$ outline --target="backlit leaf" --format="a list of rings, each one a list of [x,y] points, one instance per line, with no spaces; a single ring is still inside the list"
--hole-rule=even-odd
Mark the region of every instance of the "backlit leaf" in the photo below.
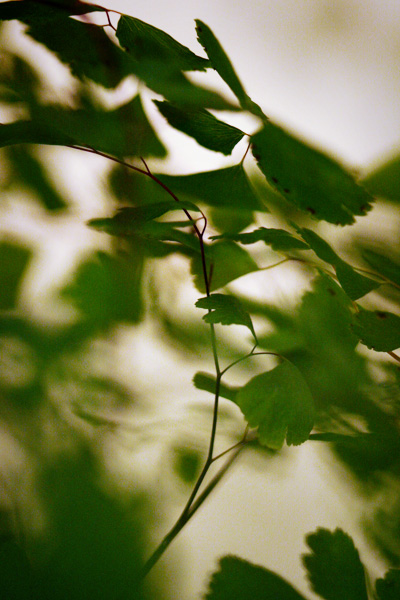
[[[337,162],[325,154],[313,148],[268,120],[261,130],[252,137],[253,149],[253,154],[270,185],[279,192],[287,199],[316,218],[340,225],[350,224],[354,222],[354,217],[358,215],[364,215],[371,207],[370,203],[372,199],[366,190],[356,183],[352,176]]]
[[[389,569],[384,578],[376,580],[376,590],[379,600],[397,600],[400,596],[400,569]]]
[[[219,560],[219,570],[214,572],[209,583],[208,591],[204,597],[205,600],[304,600],[304,597],[286,581],[278,575],[266,569],[234,556],[226,556]]]
[[[258,266],[252,258],[250,254],[233,242],[222,240],[210,245],[206,246],[206,258],[208,273],[211,274],[211,279],[210,290],[214,291],[223,287],[232,281],[249,273],[259,270]],[[202,263],[200,255],[195,255],[192,260],[191,271],[194,277],[194,284],[199,291],[205,293],[205,288]]]
[[[216,379],[215,375],[210,374],[202,372],[197,372],[193,378],[193,382],[195,387],[200,390],[206,391],[214,395],[216,390]],[[227,385],[220,381],[219,396],[227,399],[233,401],[237,393],[240,388],[235,388]]]
[[[211,294],[210,296],[199,299],[195,304],[199,308],[203,308],[210,311],[202,318],[208,323],[219,323],[223,325],[229,325],[233,324],[246,326],[251,332],[257,344],[257,339],[251,319],[249,314],[245,311],[240,302],[236,297],[222,294]]]
[[[351,537],[338,528],[333,532],[319,527],[316,532],[307,535],[306,541],[311,550],[310,554],[303,556],[303,562],[308,572],[308,575],[313,591],[326,600],[369,600],[366,588],[364,569]]]
[[[251,427],[258,427],[260,443],[274,450],[280,449],[286,440],[288,445],[298,445],[307,440],[312,429],[314,421],[314,411],[313,400],[309,389],[299,370],[291,362],[285,361],[273,369],[256,376],[240,389],[236,396],[234,401],[241,409],[247,421]]]
[[[212,67],[218,72],[221,77],[227,84],[238,99],[243,109],[248,111],[263,119],[266,118],[259,106],[252,101],[245,91],[243,86],[238,77],[228,57],[217,39],[209,27],[200,20],[196,20],[196,30],[200,44],[203,46],[210,60]]]
[[[186,134],[192,137],[201,145],[208,149],[229,155],[238,142],[243,138],[244,133],[238,129],[228,124],[221,121],[209,112],[204,109],[181,109],[167,102],[154,101],[162,114],[173,127]]]
[[[158,178],[177,194],[184,194],[188,196],[193,197],[211,206],[247,211],[263,211],[267,212],[267,208],[262,203],[256,194],[247,177],[242,165],[236,165],[236,166],[210,171],[178,176],[168,175],[157,175]]]
[[[387,352],[395,350],[400,347],[400,317],[392,313],[385,311],[370,311],[358,306],[359,311],[353,317],[352,329],[359,338],[361,342],[369,348],[379,351]]]
[[[338,256],[326,241],[313,231],[306,228],[296,228],[304,240],[320,259],[332,265],[335,269],[338,280],[346,294],[354,301],[373,290],[379,287],[381,283],[373,280],[360,274],[347,263]]]
[[[309,248],[308,244],[297,238],[285,230],[279,229],[261,227],[251,232],[238,234],[231,235],[233,234],[212,237],[212,239],[217,239],[222,238],[231,239],[245,245],[251,244],[262,241],[271,246],[273,250],[280,252],[284,252],[295,249],[307,250]]]

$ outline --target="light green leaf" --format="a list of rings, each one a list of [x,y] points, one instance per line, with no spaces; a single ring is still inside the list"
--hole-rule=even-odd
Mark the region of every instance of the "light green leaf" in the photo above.
[[[400,569],[389,569],[384,578],[376,580],[376,592],[379,600],[397,600],[400,596]]]
[[[396,155],[387,162],[375,169],[362,180],[362,183],[365,187],[372,195],[384,198],[393,202],[400,203],[400,156]]]
[[[360,274],[338,256],[326,241],[313,231],[308,228],[296,228],[305,241],[320,259],[332,265],[335,269],[338,280],[346,294],[354,301],[373,290],[379,287],[381,283],[366,277]]]
[[[308,575],[313,591],[326,600],[369,600],[366,588],[364,569],[351,537],[338,528],[333,532],[319,527],[316,532],[308,535],[306,541],[311,550],[310,554],[303,556],[303,562],[308,572]]]
[[[200,20],[196,20],[196,30],[200,44],[203,46],[210,60],[212,67],[218,72],[221,77],[227,84],[238,99],[243,109],[248,111],[263,119],[266,118],[259,106],[252,101],[245,91],[243,86],[238,77],[228,57],[217,39],[209,27]]]
[[[238,234],[226,234],[219,236],[215,236],[211,239],[221,239],[219,238],[231,239],[245,245],[251,244],[262,241],[271,246],[274,251],[281,252],[286,252],[290,250],[297,249],[305,250],[309,249],[308,244],[297,238],[285,230],[279,229],[261,227],[251,232]]]
[[[203,308],[209,311],[203,318],[207,323],[219,323],[223,325],[229,325],[233,324],[246,326],[251,332],[257,345],[257,339],[250,316],[243,308],[239,300],[235,297],[222,294],[211,294],[210,296],[199,299],[195,304],[198,308]]]
[[[182,132],[192,137],[201,145],[211,150],[223,153],[225,155],[229,155],[238,142],[242,139],[245,134],[238,129],[217,119],[214,115],[204,109],[181,109],[167,102],[154,101],[162,115],[166,118],[170,125]]]
[[[314,411],[313,400],[309,389],[299,370],[291,363],[285,361],[270,371],[257,375],[241,388],[236,396],[235,401],[242,411],[247,421],[251,427],[258,427],[260,443],[274,450],[280,449],[286,439],[288,445],[298,445],[307,440],[312,429],[314,421]]]
[[[243,249],[233,242],[222,240],[211,245],[205,246],[207,267],[209,274],[211,271],[211,277],[210,290],[214,291],[223,287],[232,281],[249,273],[259,270],[258,266],[249,254]],[[199,291],[205,293],[205,288],[202,263],[200,255],[195,255],[192,260],[191,271],[194,277],[194,284]]]
[[[234,556],[226,556],[219,560],[219,570],[213,573],[204,600],[305,600],[303,596],[285,580],[278,575],[266,569]]]
[[[122,47],[129,53],[133,60],[138,62],[149,61],[160,62],[165,64],[166,68],[172,68],[181,71],[204,70],[210,65],[208,60],[198,56],[186,47],[178,42],[167,33],[134,17],[123,15],[119,20],[116,35]]]
[[[210,374],[202,372],[197,372],[193,378],[193,382],[195,387],[200,390],[206,391],[214,395],[216,391],[216,379],[215,375]],[[219,396],[225,398],[229,400],[234,401],[237,393],[240,388],[235,388],[227,385],[221,382],[219,389]]]
[[[216,170],[180,176],[162,175],[157,175],[158,178],[177,194],[184,194],[188,196],[193,197],[211,206],[224,208],[224,207],[242,211],[261,211],[268,212],[266,208],[257,196],[247,177],[242,165],[238,165]]]
[[[306,144],[268,120],[261,130],[252,137],[253,154],[257,161],[260,169],[264,174],[271,186],[279,192],[288,200],[317,218],[339,225],[353,224],[355,215],[365,215],[370,208],[372,199],[368,192],[355,182],[352,176],[337,162],[323,153]]]
[[[387,352],[395,350],[400,347],[400,317],[392,313],[385,311],[369,311],[357,305],[358,311],[353,317],[352,329],[359,338],[361,342],[369,348],[379,351]]]

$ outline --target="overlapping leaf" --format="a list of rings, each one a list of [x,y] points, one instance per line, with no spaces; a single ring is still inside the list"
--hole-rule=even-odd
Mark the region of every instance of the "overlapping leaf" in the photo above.
[[[154,101],[161,113],[173,127],[186,134],[192,137],[201,145],[208,149],[229,155],[238,142],[243,138],[244,134],[242,131],[218,119],[208,111],[204,109],[181,109],[167,102]]]
[[[270,185],[279,192],[288,200],[317,218],[339,225],[352,224],[356,215],[365,215],[371,207],[372,198],[364,188],[357,184],[351,175],[337,162],[323,153],[306,144],[268,120],[261,130],[252,137],[253,154]]]
[[[199,41],[205,50],[210,60],[212,67],[218,72],[221,77],[227,84],[238,99],[243,109],[248,111],[263,119],[266,118],[259,106],[252,101],[245,91],[243,86],[238,77],[228,57],[217,39],[209,27],[200,20],[196,20],[196,29]]]
[[[386,311],[370,311],[358,306],[358,312],[353,316],[352,329],[359,338],[361,342],[369,348],[379,351],[387,352],[395,350],[400,347],[400,316],[394,314]]]
[[[298,445],[307,440],[312,429],[314,421],[314,411],[313,400],[309,389],[299,370],[292,363],[285,361],[270,371],[257,375],[238,391],[234,401],[240,408],[250,426],[258,428],[260,443],[272,449],[277,450],[283,446],[285,439],[288,445]]]
[[[200,299],[194,304],[199,308],[203,308],[209,311],[203,318],[207,323],[219,323],[223,325],[229,325],[233,324],[246,326],[251,332],[257,344],[257,337],[249,314],[245,311],[240,302],[236,297],[222,294],[214,294]]]
[[[303,596],[285,580],[271,571],[234,556],[226,556],[219,560],[219,570],[214,572],[209,583],[208,590],[204,598],[206,600],[304,600]]]
[[[285,230],[279,229],[261,227],[248,233],[232,234],[226,234],[214,237],[211,239],[221,239],[219,238],[231,239],[245,245],[251,244],[262,241],[271,246],[274,251],[281,252],[285,252],[298,249],[303,250],[309,249],[308,244],[297,238]]]
[[[335,269],[338,280],[346,294],[354,301],[373,290],[379,287],[381,283],[364,276],[360,274],[338,256],[326,241],[313,231],[306,228],[296,228],[304,240],[320,259],[332,265]]]
[[[222,240],[210,245],[205,246],[208,271],[211,275],[210,290],[214,291],[223,287],[232,281],[249,273],[259,270],[258,264],[252,259],[251,255],[232,241]],[[205,293],[205,288],[202,262],[200,255],[195,255],[192,260],[191,271],[194,277],[194,284],[199,291]]]
[[[368,600],[364,569],[351,537],[338,528],[333,532],[319,527],[316,532],[308,535],[306,541],[312,552],[303,557],[303,562],[308,572],[308,576],[313,590],[326,600],[364,600]]]
[[[257,196],[247,177],[242,165],[236,165],[234,166],[211,171],[203,172],[180,176],[166,175],[157,175],[158,178],[178,194],[183,194],[197,199],[211,206],[225,208],[230,208],[236,211],[268,211]]]

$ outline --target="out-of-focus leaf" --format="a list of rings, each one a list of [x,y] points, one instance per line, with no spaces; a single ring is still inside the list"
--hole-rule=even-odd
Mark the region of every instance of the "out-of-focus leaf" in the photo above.
[[[351,537],[338,528],[333,532],[319,527],[315,532],[306,536],[306,541],[312,552],[303,556],[303,562],[308,572],[308,576],[313,590],[326,600],[364,600],[369,600],[366,588],[364,569]]]
[[[339,225],[352,224],[356,215],[365,215],[371,207],[372,198],[365,189],[358,185],[350,174],[337,162],[323,153],[306,144],[268,120],[261,130],[252,137],[253,154],[260,169],[264,174],[271,186],[279,192],[288,200],[315,217]]]
[[[22,143],[28,143],[58,145],[75,145],[92,148],[102,152],[120,156],[165,156],[165,150],[146,118],[138,95],[134,100],[111,111],[106,111],[93,108],[87,109],[70,110],[60,106],[43,106],[35,110],[34,118],[30,121],[20,121],[0,126],[0,146]]]
[[[226,556],[219,560],[219,570],[214,572],[209,583],[208,591],[204,597],[205,600],[303,600],[305,598],[286,581],[278,575],[266,569],[234,556]]]
[[[6,600],[32,600],[32,585],[30,567],[27,556],[19,546],[14,541],[4,541],[0,543],[0,597]]]
[[[134,17],[123,15],[119,20],[116,35],[122,47],[129,53],[133,60],[138,62],[149,61],[164,63],[166,69],[175,69],[179,71],[205,70],[210,65],[208,60],[198,56],[186,47],[181,44],[165,32]]]
[[[384,578],[376,580],[376,592],[379,600],[397,600],[400,596],[400,569],[389,569]]]
[[[206,391],[214,395],[216,390],[216,379],[215,375],[210,374],[202,372],[197,372],[193,379],[193,383],[196,388],[200,390]],[[240,388],[234,388],[225,384],[221,381],[219,391],[219,396],[227,399],[233,401],[237,393]]]
[[[115,256],[102,252],[98,252],[80,265],[72,282],[67,285],[62,291],[62,296],[72,302],[79,311],[82,322],[89,322],[96,328],[100,330],[113,324],[117,321],[126,322],[136,322],[141,318],[142,307],[140,283],[141,269],[141,257],[128,257],[122,254]]]
[[[387,162],[374,170],[365,177],[362,181],[363,184],[368,191],[375,196],[381,197],[396,203],[400,202],[400,156],[396,155]]]
[[[250,426],[258,428],[260,442],[271,449],[278,450],[283,446],[285,439],[288,445],[298,445],[307,440],[314,424],[314,405],[310,390],[299,370],[292,363],[285,361],[270,371],[257,375],[238,391],[234,401],[240,408]]]
[[[250,316],[243,308],[239,300],[235,297],[222,294],[211,294],[210,296],[199,299],[195,304],[198,308],[203,308],[209,311],[203,318],[207,323],[219,323],[223,325],[229,325],[234,324],[246,326],[251,332],[257,344],[257,339]]]
[[[99,5],[89,4],[76,0],[69,2],[54,2],[48,1],[40,2],[40,0],[12,0],[0,3],[0,20],[19,20],[27,24],[34,22],[52,21],[53,19],[69,15],[78,15],[103,10]]]
[[[61,16],[52,20],[42,20],[36,19],[31,21],[27,33],[36,41],[42,44],[57,56],[62,63],[68,65],[73,75],[82,80],[89,79],[106,88],[115,88],[130,72],[129,61],[123,51],[115,44],[109,38],[102,27]],[[42,7],[47,12],[48,7]]]
[[[232,281],[251,272],[259,270],[258,266],[249,254],[232,241],[222,240],[206,247],[206,253],[208,272],[211,276],[210,290],[214,291],[223,287]],[[202,261],[200,256],[197,253],[192,260],[191,270],[196,288],[203,293],[206,291],[204,281]]]
[[[11,174],[10,183],[15,185],[24,187],[35,194],[40,202],[50,211],[57,211],[65,208],[67,204],[57,188],[53,184],[47,174],[42,163],[36,157],[30,148],[26,146],[12,146],[7,149],[7,156],[9,163]]]
[[[0,279],[1,283],[0,290],[0,310],[9,310],[15,308],[19,291],[20,283],[32,254],[30,250],[22,246],[6,242],[0,243]]]
[[[261,211],[268,212],[266,208],[257,196],[247,177],[242,165],[236,165],[236,166],[210,171],[179,176],[165,175],[157,175],[158,178],[177,194],[183,194],[197,199],[211,206],[225,208],[230,208],[236,211]]]
[[[400,317],[392,313],[385,311],[372,311],[366,310],[358,305],[358,312],[353,315],[352,329],[363,344],[372,349],[385,352],[392,351],[400,347]]]
[[[165,101],[154,101],[162,115],[166,118],[169,124],[180,131],[192,137],[201,145],[208,149],[227,155],[231,154],[232,150],[245,134],[240,130],[218,119],[208,111],[204,109],[181,109]]]
[[[218,72],[221,77],[227,84],[238,99],[243,109],[250,112],[264,120],[265,116],[259,106],[252,101],[245,91],[243,86],[238,77],[228,57],[217,39],[209,27],[200,20],[196,20],[196,30],[200,44],[203,46],[210,60],[212,67]]]
[[[245,245],[251,244],[262,241],[271,246],[274,251],[281,252],[286,252],[295,249],[305,250],[309,249],[308,244],[297,238],[285,230],[262,227],[247,233],[222,235],[213,237],[212,239],[221,239],[219,238],[231,239]]]
[[[352,300],[356,300],[373,290],[379,287],[381,283],[366,277],[360,274],[338,256],[326,241],[319,236],[313,231],[308,228],[296,228],[305,241],[320,259],[334,266],[338,280],[346,293]]]
[[[174,470],[183,482],[187,484],[191,484],[195,482],[195,480],[199,473],[201,466],[202,456],[200,452],[192,448],[188,448],[179,446],[174,448]]]
[[[364,249],[362,252],[362,256],[367,263],[375,270],[377,274],[386,278],[390,281],[400,286],[400,264],[387,255],[368,249]]]

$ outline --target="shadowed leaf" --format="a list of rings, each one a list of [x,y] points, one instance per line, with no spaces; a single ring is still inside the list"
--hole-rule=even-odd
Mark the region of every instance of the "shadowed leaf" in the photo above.
[[[42,3],[36,0],[13,0],[0,3],[0,20],[12,20],[16,19],[28,24],[36,21],[42,23],[47,20],[50,21],[56,18],[71,15],[78,15],[103,10],[101,7],[76,0],[68,3],[44,2]]]
[[[389,569],[384,578],[376,580],[376,590],[379,600],[397,600],[400,596],[400,569]]]

